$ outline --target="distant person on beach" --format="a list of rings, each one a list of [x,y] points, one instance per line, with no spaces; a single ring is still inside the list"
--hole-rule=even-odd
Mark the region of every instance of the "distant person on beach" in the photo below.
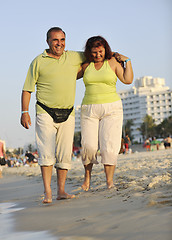
[[[113,179],[118,156],[121,146],[123,115],[122,101],[116,91],[117,76],[123,84],[131,84],[133,80],[133,72],[131,62],[131,60],[127,57],[117,53],[114,58],[109,45],[103,37],[99,36],[95,36],[88,39],[86,43],[85,49],[86,63],[83,64],[78,76],[78,78],[82,77],[86,88],[84,97],[82,102],[81,113],[81,132],[82,138],[81,142],[82,146],[82,159],[85,170],[85,178],[82,187],[86,192],[90,187],[91,173],[93,165],[98,163],[97,158],[97,153],[99,147],[100,149],[101,161],[104,166],[105,174],[106,176],[107,188],[110,188],[114,186]]]
[[[168,137],[164,139],[164,145],[165,149],[171,148],[171,144],[172,140],[170,136],[168,136]]]
[[[146,151],[150,151],[150,148],[151,144],[149,138],[147,138],[144,143],[146,150]]]
[[[128,154],[129,152],[129,146],[130,142],[131,142],[129,137],[127,133],[126,136],[124,138],[125,154]]]
[[[2,173],[3,167],[1,167],[6,165],[6,152],[5,145],[5,141],[4,141],[0,139],[0,178],[2,178]]]
[[[35,156],[31,153],[27,151],[26,150],[25,156],[27,160],[28,163],[31,164],[35,162],[36,162]]]
[[[38,162],[41,168],[45,195],[43,203],[52,203],[51,179],[53,164],[56,168],[57,174],[57,186],[58,184],[57,200],[63,199],[74,198],[76,195],[71,195],[65,192],[65,183],[68,170],[71,168],[71,161],[73,141],[75,120],[73,108],[75,96],[76,80],[78,71],[85,58],[83,52],[65,51],[65,33],[60,27],[55,27],[48,30],[47,35],[47,43],[50,49],[47,49],[41,54],[34,59],[30,65],[23,89],[22,94],[22,104],[21,123],[27,130],[31,124],[31,121],[29,113],[29,106],[31,95],[31,93],[35,91],[35,84],[37,88],[36,98],[37,100],[36,109],[36,139],[39,157]]]

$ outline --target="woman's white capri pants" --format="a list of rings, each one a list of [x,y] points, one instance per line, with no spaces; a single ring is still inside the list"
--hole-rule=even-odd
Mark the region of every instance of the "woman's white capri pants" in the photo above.
[[[81,112],[81,132],[82,138],[81,142],[82,146],[82,160],[84,165],[91,163],[97,163],[97,152],[99,148],[100,150],[101,158],[101,162],[106,165],[116,165],[118,155],[120,150],[121,144],[122,131],[123,117],[123,111],[121,99],[112,103],[98,104],[82,105]]]

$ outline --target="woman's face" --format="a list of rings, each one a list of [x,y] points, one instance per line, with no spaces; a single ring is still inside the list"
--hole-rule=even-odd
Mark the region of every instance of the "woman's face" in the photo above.
[[[103,62],[105,58],[105,48],[102,46],[98,46],[100,47],[93,47],[91,50],[91,57],[92,55],[93,62],[97,62],[98,63],[99,62]]]

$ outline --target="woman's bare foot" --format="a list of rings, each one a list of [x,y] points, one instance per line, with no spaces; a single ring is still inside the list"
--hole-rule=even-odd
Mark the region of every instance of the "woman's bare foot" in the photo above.
[[[107,189],[115,188],[114,187],[114,185],[113,180],[112,182],[108,182],[107,185]]]
[[[58,194],[58,198],[57,196],[56,200],[72,199],[75,198],[75,195],[71,194],[73,195],[71,195],[65,192],[62,194]]]
[[[110,189],[114,187],[113,178],[115,170],[115,165],[104,165],[104,168],[106,177],[107,189]]]
[[[85,177],[84,182],[81,187],[83,187],[81,188],[85,191],[88,191],[90,187],[91,175],[93,164],[91,163],[87,165],[84,165],[85,171]]]
[[[81,186],[84,191],[88,191],[90,187],[90,182],[88,181],[84,181],[83,185]]]

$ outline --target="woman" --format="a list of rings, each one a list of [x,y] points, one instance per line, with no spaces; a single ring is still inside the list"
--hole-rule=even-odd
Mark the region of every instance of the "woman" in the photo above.
[[[85,53],[86,61],[82,66],[78,74],[78,78],[82,77],[86,88],[84,97],[82,102],[81,113],[81,132],[82,138],[81,142],[82,146],[82,159],[85,170],[85,179],[82,187],[86,192],[90,187],[91,172],[92,170],[93,164],[97,164],[97,152],[100,148],[101,157],[101,161],[104,165],[105,174],[106,176],[107,188],[111,188],[114,186],[113,179],[118,154],[120,150],[122,130],[123,114],[122,103],[120,98],[116,92],[116,85],[117,77],[125,84],[131,84],[133,79],[133,74],[131,60],[127,57],[120,54],[117,55],[118,62],[112,55],[112,53],[108,43],[103,37],[99,36],[88,38],[85,48]],[[123,62],[125,66],[123,69]]]

